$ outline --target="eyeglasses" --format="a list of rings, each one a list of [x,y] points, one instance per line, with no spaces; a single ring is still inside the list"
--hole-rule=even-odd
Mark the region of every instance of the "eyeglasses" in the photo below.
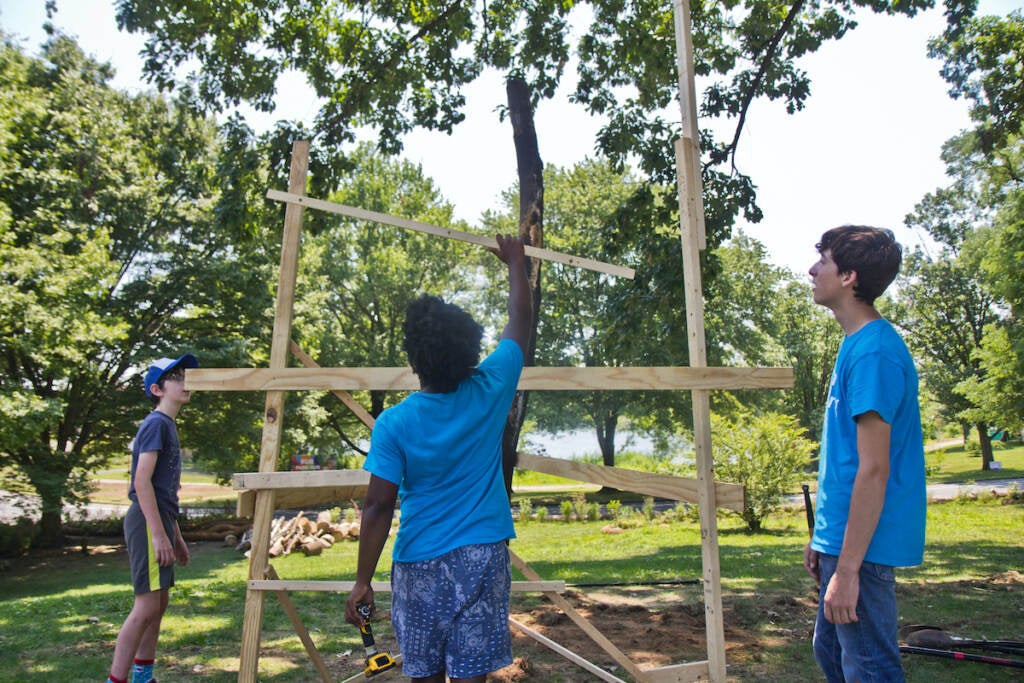
[[[184,381],[185,375],[185,369],[181,368],[176,368],[163,375],[162,380],[165,381],[169,380],[176,381]]]

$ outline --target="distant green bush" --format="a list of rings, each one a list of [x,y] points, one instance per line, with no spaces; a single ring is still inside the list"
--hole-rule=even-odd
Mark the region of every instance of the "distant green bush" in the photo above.
[[[0,524],[0,557],[17,557],[26,553],[39,533],[38,527],[33,520],[21,516],[12,524]]]

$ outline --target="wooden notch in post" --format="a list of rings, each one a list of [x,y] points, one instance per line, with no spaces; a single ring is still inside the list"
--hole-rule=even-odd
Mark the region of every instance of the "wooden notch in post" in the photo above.
[[[393,226],[477,245],[493,249],[497,248],[496,238],[456,230],[359,208],[275,190],[268,190],[266,197],[276,201],[285,202],[359,219]],[[635,279],[635,269],[531,246],[526,246],[525,251],[527,256],[560,263],[629,279]]]

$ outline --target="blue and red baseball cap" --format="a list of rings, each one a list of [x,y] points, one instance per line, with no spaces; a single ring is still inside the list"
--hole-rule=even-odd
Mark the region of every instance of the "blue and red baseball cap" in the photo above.
[[[180,367],[187,369],[200,367],[197,358],[193,355],[187,353],[176,359],[166,358],[162,358],[155,361],[150,365],[145,374],[144,383],[144,391],[147,396],[152,396],[151,389],[152,385],[158,383],[162,376],[174,369]]]

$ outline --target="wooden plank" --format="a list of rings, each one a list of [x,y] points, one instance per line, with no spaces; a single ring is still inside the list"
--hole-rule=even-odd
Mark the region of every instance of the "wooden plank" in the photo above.
[[[352,486],[320,487],[285,489],[272,489],[274,493],[273,510],[305,508],[346,503],[352,500],[362,500],[365,496],[367,485],[354,485]],[[239,496],[236,502],[236,516],[241,517],[250,517],[254,515],[256,497],[259,489],[247,489],[239,492]]]
[[[312,640],[299,614],[286,590],[280,589],[275,592],[282,607],[292,624],[298,636],[303,644],[321,679],[325,683],[333,683],[333,679],[326,667],[320,654]],[[265,574],[271,580],[278,580],[279,577],[273,567],[268,564]]]
[[[260,580],[248,580],[247,587],[254,590],[271,591],[286,590],[316,592],[338,592],[343,593],[350,592],[355,585],[355,581],[309,580],[295,580],[264,579]],[[511,581],[511,591],[515,593],[546,592],[564,593],[566,589],[565,582],[560,580],[550,581],[539,580]],[[391,584],[387,581],[372,581],[371,586],[375,592],[391,593]]]
[[[709,666],[707,661],[700,661],[649,669],[645,670],[645,680],[649,683],[690,683],[696,681],[707,680],[709,673]]]
[[[699,503],[699,480],[651,473],[541,456],[519,452],[517,467],[585,482],[667,499],[695,503]],[[719,507],[739,512],[745,510],[745,489],[742,485],[723,482],[715,482],[716,500]]]
[[[638,680],[643,680],[642,670],[624,653],[619,649],[581,614],[559,593],[545,591],[544,595],[559,607],[576,625],[632,676]],[[542,579],[526,562],[510,549],[509,553],[511,564],[528,579],[538,581]]]
[[[338,470],[259,472],[234,473],[232,482],[234,490],[257,489],[268,489],[366,486],[370,480],[370,473],[360,469],[342,469]]]
[[[695,88],[692,33],[689,0],[674,0],[674,24],[677,58],[677,72],[680,95],[679,100],[682,128],[682,137],[689,140],[687,155],[688,167],[685,175],[690,179],[685,188],[680,184],[680,191],[687,191],[687,201],[693,201],[696,221],[693,226],[696,237],[696,242],[701,250],[706,249],[706,242],[701,171],[700,163],[699,132],[697,121],[697,99]]]
[[[685,226],[684,230],[693,230],[698,237],[698,245],[701,250],[706,249],[706,240],[705,225],[701,198],[702,194],[702,184],[700,174],[699,150],[695,141],[685,136],[675,141],[677,179],[680,217]]]
[[[793,386],[793,369],[784,367],[525,367],[519,383],[519,390],[695,390],[785,389]],[[211,368],[189,370],[186,376],[186,390],[195,391],[368,390],[414,391],[419,389],[419,380],[409,367],[370,367],[364,368]]]
[[[332,390],[332,392],[361,421],[372,430],[375,420],[370,413],[363,408],[349,393],[341,390]],[[305,367],[320,369],[321,367],[309,356],[303,350],[294,340],[291,340],[290,347],[292,353]]]
[[[510,618],[509,623],[518,630],[553,651],[601,679],[610,683],[626,683],[623,679],[617,678],[609,672],[583,658],[536,631],[517,621]]]
[[[497,245],[496,238],[465,232],[337,203],[307,197],[292,193],[268,190],[267,198],[278,201],[383,224],[481,246],[496,249]],[[528,256],[634,280],[635,269],[535,247],[527,246],[525,251]]]
[[[287,366],[288,343],[290,338],[301,235],[302,205],[288,204],[285,212],[274,322],[269,360],[269,367],[275,369]],[[260,591],[247,591],[244,608],[239,671],[239,683],[256,683],[263,610],[264,593]],[[270,526],[274,505],[274,491],[263,491],[257,494],[253,516],[253,531],[249,567],[249,579],[263,578],[268,560]],[[280,442],[283,425],[284,391],[269,391],[266,396],[259,471],[274,471],[280,451]],[[308,175],[309,153],[309,141],[294,141],[292,148],[289,178],[289,192],[296,194],[304,193]]]

